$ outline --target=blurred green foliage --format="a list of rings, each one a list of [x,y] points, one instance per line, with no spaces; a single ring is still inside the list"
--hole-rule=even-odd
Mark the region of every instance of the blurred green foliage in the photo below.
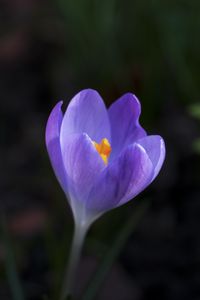
[[[149,207],[149,203],[146,199],[136,207],[134,212],[127,220],[122,226],[120,230],[118,230],[116,236],[112,242],[112,247],[110,247],[108,251],[102,257],[102,259],[97,269],[91,277],[92,279],[90,282],[83,295],[82,300],[90,300],[95,299],[102,284],[115,261],[118,257],[128,239],[134,231]]]
[[[194,104],[189,107],[189,111],[191,115],[200,120],[200,103],[195,103],[197,104]]]
[[[189,113],[195,118],[199,120],[200,120],[200,103],[196,103],[192,105],[189,108]],[[195,140],[193,144],[193,148],[195,152],[200,153],[200,138],[199,138]]]
[[[200,1],[160,1],[156,0],[152,1],[139,0],[122,2],[118,0],[86,0],[82,1],[74,0],[57,0],[65,29],[65,50],[64,57],[66,70],[71,81],[82,88],[89,84],[96,88],[103,90],[106,96],[112,94],[117,95],[128,90],[133,91],[139,95],[148,108],[144,118],[151,120],[159,110],[161,104],[169,99],[186,103],[199,100],[199,94],[200,78],[199,74],[200,64],[199,54],[200,50],[199,34],[200,22],[199,14],[200,6]]]
[[[13,245],[11,241],[11,239],[7,226],[6,218],[2,213],[0,216],[1,233],[1,237],[3,241],[5,248],[5,264],[4,262],[6,276],[8,281],[11,292],[12,298],[14,300],[25,300],[19,277],[17,270],[14,252],[13,249]]]

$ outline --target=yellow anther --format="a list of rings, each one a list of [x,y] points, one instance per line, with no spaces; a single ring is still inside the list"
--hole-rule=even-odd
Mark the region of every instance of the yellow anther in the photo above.
[[[100,155],[106,165],[108,164],[108,159],[110,155],[112,149],[111,148],[109,141],[105,138],[104,139],[103,138],[99,144],[95,142],[93,142],[95,147],[97,151]]]

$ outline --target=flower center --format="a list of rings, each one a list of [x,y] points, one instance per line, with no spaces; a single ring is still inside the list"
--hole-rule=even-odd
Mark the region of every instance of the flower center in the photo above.
[[[109,141],[105,138],[103,139],[102,139],[100,143],[96,143],[95,140],[93,143],[97,151],[103,160],[106,165],[108,164],[108,159],[110,155],[112,149],[111,148]]]

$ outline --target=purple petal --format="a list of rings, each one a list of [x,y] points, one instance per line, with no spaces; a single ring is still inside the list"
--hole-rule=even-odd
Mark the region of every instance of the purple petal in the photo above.
[[[158,174],[163,164],[165,157],[165,145],[164,141],[161,136],[155,135],[151,135],[153,136],[148,136],[139,140],[138,143],[144,148],[148,155],[153,165],[154,170],[154,174],[152,180],[153,181]]]
[[[63,164],[60,145],[60,130],[62,122],[63,117],[61,109],[62,103],[62,101],[59,101],[53,109],[48,119],[46,127],[45,137],[47,150],[50,158],[50,160],[56,176],[65,193],[67,192],[66,188],[66,176]]]
[[[63,159],[67,176],[68,186],[68,190],[70,195],[72,208],[73,210],[73,205],[77,207],[76,203],[79,203],[79,205],[84,205],[84,201],[87,200],[88,195],[95,180],[99,175],[101,171],[106,167],[102,159],[96,150],[91,140],[87,134],[76,134],[74,135],[70,135],[67,139],[64,148],[62,148]],[[75,208],[74,213],[77,213]]]
[[[146,136],[146,133],[139,123],[139,117],[141,112],[141,108],[140,103],[136,96],[130,93],[124,95],[111,105],[108,111],[111,125],[111,142],[112,148],[111,161],[115,157],[119,155],[121,151],[127,147],[130,144],[134,143],[138,139]]]
[[[103,212],[120,205],[130,200],[144,189],[150,181],[152,177],[152,165],[151,161],[143,148],[139,145],[135,143],[136,144],[131,145],[114,161],[103,171],[100,177],[95,184],[90,193],[87,203],[87,208],[92,211]]]
[[[65,114],[63,120],[61,128],[61,145],[64,144],[70,134],[75,134],[86,133],[92,140],[96,142],[100,142],[104,138],[110,139],[110,127],[108,115],[106,108],[102,99],[98,93],[94,90],[90,89],[86,89],[77,94],[71,101],[68,106]]]

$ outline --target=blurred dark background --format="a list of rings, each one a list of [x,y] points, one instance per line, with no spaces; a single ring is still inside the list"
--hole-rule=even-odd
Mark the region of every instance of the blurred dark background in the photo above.
[[[90,87],[99,91],[108,106],[125,92],[130,91],[138,96],[142,104],[141,124],[146,128],[149,134],[160,134],[166,141],[167,154],[165,163],[158,178],[149,188],[133,201],[124,206],[106,214],[93,225],[86,240],[77,278],[76,289],[79,300],[86,280],[110,248],[119,231],[141,201],[147,201],[151,203],[149,208],[124,245],[120,255],[107,275],[95,299],[138,300],[200,300],[200,294],[200,155],[199,129],[200,124],[200,2],[196,0],[130,1],[106,0],[1,0],[0,5],[0,132],[1,136],[0,209],[1,222],[0,253],[0,300],[18,299],[12,296],[12,284],[16,284],[14,268],[18,272],[25,299],[30,300],[41,299],[58,299],[58,292],[69,248],[73,227],[72,216],[64,195],[55,178],[48,158],[44,142],[44,134],[47,118],[53,106],[62,98],[67,104],[73,95],[82,89]]]

